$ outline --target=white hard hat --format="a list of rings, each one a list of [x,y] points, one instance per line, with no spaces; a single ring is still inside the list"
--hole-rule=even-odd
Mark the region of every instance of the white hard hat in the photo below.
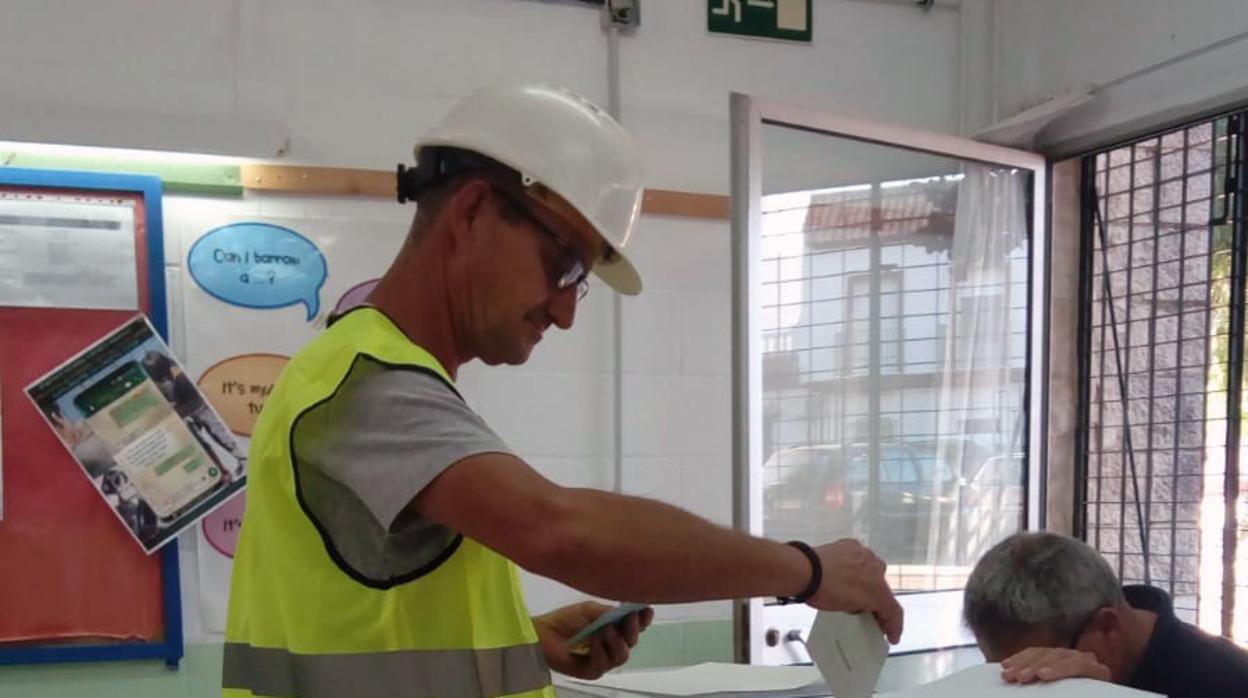
[[[616,291],[630,296],[641,292],[642,284],[638,272],[623,252],[640,209],[642,191],[639,166],[631,138],[616,120],[586,99],[566,89],[548,84],[493,85],[470,94],[414,145],[418,162],[425,147],[450,147],[479,153],[518,171],[528,192],[579,227],[590,227],[601,239],[601,248],[592,271]]]

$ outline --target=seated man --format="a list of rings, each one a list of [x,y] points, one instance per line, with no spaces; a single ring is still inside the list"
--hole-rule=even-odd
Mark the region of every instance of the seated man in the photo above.
[[[1160,589],[1141,585],[1120,587],[1113,571],[1099,553],[1080,541],[1061,535],[1043,532],[1015,534],[994,546],[977,564],[968,581],[964,597],[964,617],[988,662],[1001,662],[1004,681],[1020,683],[1044,682],[1073,677],[1089,677],[1171,696],[1248,696],[1248,652],[1227,640],[1209,634],[1176,618],[1169,596]]]

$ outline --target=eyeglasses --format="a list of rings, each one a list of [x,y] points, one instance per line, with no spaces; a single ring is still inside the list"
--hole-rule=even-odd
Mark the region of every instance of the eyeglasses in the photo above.
[[[548,276],[557,291],[562,291],[575,286],[578,303],[586,296],[588,291],[588,271],[581,257],[569,243],[540,219],[523,203],[515,196],[500,187],[495,186],[492,190],[514,210],[518,212],[530,223],[553,242],[559,250],[564,261],[555,269],[548,269]]]

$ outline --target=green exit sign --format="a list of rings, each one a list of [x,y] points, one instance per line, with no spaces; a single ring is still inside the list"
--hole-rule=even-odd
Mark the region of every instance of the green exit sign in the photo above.
[[[812,0],[708,0],[708,28],[710,32],[803,42],[809,43],[812,39]]]

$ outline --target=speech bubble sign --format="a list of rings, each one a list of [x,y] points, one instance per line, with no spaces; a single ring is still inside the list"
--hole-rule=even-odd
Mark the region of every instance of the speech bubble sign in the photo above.
[[[320,305],[319,292],[327,277],[327,263],[319,249],[309,240],[293,230],[268,223],[245,222],[228,225],[211,230],[194,243],[188,255],[188,267],[192,277],[205,292],[222,301],[243,307],[266,309],[284,307],[301,303],[306,306],[308,322],[318,314]]]
[[[246,503],[246,490],[242,490],[203,519],[201,525],[206,539],[215,550],[221,554],[232,559],[234,557]]]
[[[218,363],[206,370],[197,381],[197,385],[220,415],[232,432],[242,436],[251,436],[256,419],[267,397],[271,392],[280,372],[290,358],[274,354],[247,354],[232,357]]]
[[[358,284],[347,291],[341,296],[334,309],[333,315],[339,315],[364,303],[368,295],[376,286],[380,279],[374,279]]]

